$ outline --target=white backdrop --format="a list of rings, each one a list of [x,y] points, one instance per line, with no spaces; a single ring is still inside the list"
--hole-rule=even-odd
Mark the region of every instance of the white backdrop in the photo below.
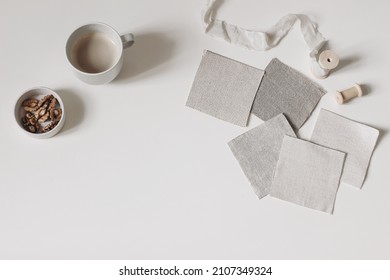
[[[363,189],[357,189],[341,184],[333,216],[311,210],[271,198],[257,199],[226,143],[262,122],[252,115],[248,128],[238,127],[184,107],[185,102],[204,49],[210,50],[262,69],[275,57],[310,76],[308,51],[298,28],[294,29],[277,48],[263,53],[241,49],[203,34],[200,16],[204,1],[182,1],[178,0],[86,1],[10,1],[0,0],[0,144],[0,259],[287,259],[390,258],[390,206],[389,200],[390,130],[389,59],[390,35],[389,3],[385,1],[341,0],[333,3],[323,0],[225,1],[218,16],[245,27],[265,29],[289,12],[310,14],[319,24],[321,32],[330,40],[330,47],[340,55],[342,62],[338,70],[321,83],[328,91],[299,134],[305,139],[309,138],[320,107],[380,129],[381,133]],[[75,78],[69,68],[65,56],[65,43],[69,34],[78,26],[93,21],[107,22],[121,33],[134,32],[137,43],[126,52],[124,69],[118,78],[109,84],[101,86],[86,85]],[[64,100],[68,116],[63,132],[48,140],[35,140],[20,132],[13,117],[13,106],[18,96],[26,89],[38,85],[50,87],[59,93]],[[336,104],[332,93],[356,83],[363,83],[367,95],[342,106]]]

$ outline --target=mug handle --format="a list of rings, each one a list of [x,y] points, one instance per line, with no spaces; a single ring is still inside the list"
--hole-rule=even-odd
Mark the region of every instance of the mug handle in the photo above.
[[[122,41],[123,47],[125,49],[132,46],[134,44],[135,40],[134,35],[131,33],[127,33],[129,34],[125,34],[120,36]]]

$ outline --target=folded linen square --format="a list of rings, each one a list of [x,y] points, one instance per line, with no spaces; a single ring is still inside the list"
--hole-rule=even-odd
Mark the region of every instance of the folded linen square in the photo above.
[[[271,190],[271,196],[306,207],[329,213],[332,213],[343,167],[345,155],[344,153],[320,146],[312,143],[288,136],[284,136]]]
[[[294,132],[284,115],[281,114],[239,136],[228,143],[230,148],[240,165],[244,173],[248,179],[255,193],[258,197],[260,199],[269,194],[270,189],[274,172],[277,162],[284,135],[295,137],[295,133]]]
[[[247,65],[209,51],[205,51],[191,89],[186,105],[187,106],[215,117],[237,125],[245,127],[247,124],[253,102],[263,75],[264,71]]]
[[[343,173],[341,180],[343,182],[361,189],[364,182],[371,157],[379,135],[379,131],[373,128],[348,119],[326,110],[322,109],[321,110],[311,137],[311,141],[320,145],[344,152],[346,153],[346,158]]]
[[[305,122],[321,98],[326,92],[324,89],[296,70],[288,66],[277,59],[275,57],[265,69],[265,73],[262,81],[259,87],[252,109],[252,113],[265,121],[281,113],[285,115],[294,129],[299,129]]]

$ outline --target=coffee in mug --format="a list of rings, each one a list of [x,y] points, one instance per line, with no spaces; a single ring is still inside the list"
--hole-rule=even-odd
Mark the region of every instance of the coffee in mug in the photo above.
[[[72,64],[74,65],[81,71],[89,73],[98,73],[103,72],[111,68],[115,63],[118,59],[119,55],[115,43],[111,39],[103,33],[95,32],[78,39],[73,47],[71,56]]]
[[[134,43],[134,38],[132,33],[120,36],[112,27],[102,23],[94,23],[82,26],[74,31],[69,38],[66,47],[67,58],[74,70],[76,75],[83,81],[90,84],[101,84],[111,82],[119,73],[123,64],[123,50]]]

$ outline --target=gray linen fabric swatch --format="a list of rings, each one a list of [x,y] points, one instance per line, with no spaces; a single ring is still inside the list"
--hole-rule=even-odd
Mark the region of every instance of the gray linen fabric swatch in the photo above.
[[[294,132],[284,115],[280,114],[272,119],[249,131],[239,136],[228,143],[230,148],[240,165],[244,173],[248,179],[255,193],[258,197],[260,199],[269,194],[274,172],[277,162],[284,135],[296,136]]]
[[[243,127],[247,125],[249,114],[258,88],[264,73],[264,71],[233,60],[209,51],[205,51],[190,92],[186,105],[187,106],[215,117]]]
[[[321,98],[326,92],[325,90],[296,70],[286,65],[277,59],[275,57],[265,69],[265,73],[253,105],[252,113],[265,121],[281,113],[285,114],[294,129],[299,129],[305,122]]]
[[[348,119],[326,110],[321,109],[318,119],[311,137],[311,141],[320,145],[347,153],[346,157],[345,164],[341,181],[350,185],[361,188],[364,182],[371,157],[379,135],[379,131],[373,128]]]
[[[325,212],[329,213],[333,212],[335,200],[343,168],[345,154],[340,152],[289,136],[285,136],[282,145],[271,189],[271,196],[303,206]]]

